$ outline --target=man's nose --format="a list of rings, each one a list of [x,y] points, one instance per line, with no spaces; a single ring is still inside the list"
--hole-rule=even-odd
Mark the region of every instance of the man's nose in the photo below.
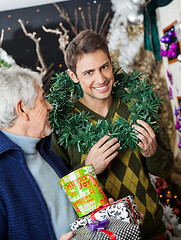
[[[46,100],[47,108],[49,112],[51,112],[53,108],[51,104]]]
[[[105,81],[105,77],[101,71],[98,71],[96,77],[96,81],[100,83],[101,84],[103,84]]]

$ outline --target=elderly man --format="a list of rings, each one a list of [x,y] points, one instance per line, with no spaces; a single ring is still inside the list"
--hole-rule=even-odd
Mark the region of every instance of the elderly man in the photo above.
[[[50,148],[51,131],[49,123],[47,119],[52,107],[44,98],[44,92],[42,89],[42,82],[39,74],[28,69],[16,67],[9,68],[0,68],[0,159],[0,240],[7,240],[66,240],[71,239],[73,234],[69,228],[69,224],[74,221],[77,217],[71,204],[58,183],[59,179],[67,173],[67,169],[61,161]],[[69,233],[63,234],[65,232]]]

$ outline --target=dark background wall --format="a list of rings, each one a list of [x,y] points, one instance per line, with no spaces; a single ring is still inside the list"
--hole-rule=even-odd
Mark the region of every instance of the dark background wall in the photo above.
[[[58,35],[50,33],[46,33],[42,28],[42,24],[47,28],[55,29],[59,27],[59,23],[62,22],[64,27],[69,30],[70,30],[69,34],[70,40],[76,35],[71,31],[71,28],[67,21],[59,16],[59,13],[53,4],[48,4],[40,6],[25,8],[8,11],[0,12],[0,30],[4,28],[4,38],[1,46],[7,53],[13,57],[18,65],[29,67],[35,70],[37,65],[37,56],[35,48],[35,43],[28,37],[24,33],[17,19],[22,19],[27,30],[30,33],[37,32],[36,36],[41,38],[40,45],[40,49],[44,60],[46,65],[49,66],[53,62],[53,71],[62,71],[67,68],[64,63],[64,59],[62,51],[59,49],[58,40]],[[83,11],[87,24],[88,22],[88,7],[90,5],[92,22],[94,28],[98,5],[101,4],[98,25],[98,30],[107,12],[109,12],[109,17],[111,18],[113,14],[111,8],[111,4],[110,0],[70,0],[72,1],[58,2],[56,4],[67,13],[72,23],[75,24],[75,20],[74,11],[77,10],[79,22],[78,27],[78,31],[83,30],[82,24],[81,11]],[[107,35],[108,26],[105,33]],[[89,28],[89,25],[86,27]]]

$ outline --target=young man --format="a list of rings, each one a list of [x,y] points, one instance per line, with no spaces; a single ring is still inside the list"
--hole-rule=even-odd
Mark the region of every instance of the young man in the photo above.
[[[158,135],[157,137],[151,127],[145,121],[137,120],[138,125],[133,126],[138,133],[137,137],[139,140],[138,145],[142,150],[141,152],[135,149],[132,153],[131,149],[117,151],[120,145],[115,137],[108,142],[109,136],[105,136],[96,143],[91,149],[87,155],[79,153],[75,146],[68,147],[68,151],[58,145],[57,141],[57,137],[54,133],[53,140],[53,144],[52,148],[63,158],[67,166],[70,170],[89,164],[93,164],[99,180],[102,185],[103,190],[107,196],[112,197],[116,200],[129,195],[133,195],[139,211],[144,214],[141,229],[142,239],[151,239],[155,237],[159,239],[166,239],[166,230],[162,218],[162,208],[159,202],[156,192],[149,179],[149,172],[157,176],[165,177],[169,175],[173,162],[173,155]],[[112,95],[112,89],[114,82],[114,78],[111,60],[106,41],[102,36],[92,31],[87,30],[78,34],[67,47],[65,60],[68,68],[68,74],[75,83],[80,83],[83,91],[83,97],[79,101],[75,102],[74,112],[80,112],[82,111],[89,112],[91,117],[90,121],[95,124],[99,119],[107,119],[115,121],[118,115],[128,120],[130,115],[127,105],[123,104],[120,99]]]
[[[53,107],[45,100],[42,88],[42,82],[39,74],[28,69],[24,69],[19,67],[11,67],[10,69],[6,68],[0,68],[0,169],[0,240],[7,240],[68,240],[72,238],[73,234],[70,230],[70,224],[78,217],[67,197],[58,182],[60,178],[67,174],[67,170],[65,166],[62,162],[50,148],[51,144],[51,133],[50,124],[48,120],[49,113]]]

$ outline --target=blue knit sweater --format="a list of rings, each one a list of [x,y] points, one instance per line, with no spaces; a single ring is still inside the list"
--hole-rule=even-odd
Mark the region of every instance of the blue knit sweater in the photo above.
[[[56,240],[50,217],[48,211],[46,203],[38,187],[27,166],[24,154],[21,148],[14,143],[0,131],[0,240]],[[38,150],[42,156],[58,174],[60,178],[67,174],[67,169],[61,161],[50,148],[51,140],[51,136],[41,140],[37,146]]]

